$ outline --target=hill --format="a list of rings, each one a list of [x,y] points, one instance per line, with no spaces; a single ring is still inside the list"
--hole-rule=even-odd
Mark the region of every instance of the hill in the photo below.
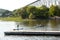
[[[0,9],[0,17],[3,17],[12,16],[12,11],[6,10],[4,9]]]

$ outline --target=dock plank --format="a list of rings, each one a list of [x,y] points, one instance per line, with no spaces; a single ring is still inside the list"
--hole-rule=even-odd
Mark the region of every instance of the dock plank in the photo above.
[[[6,35],[44,35],[55,36],[60,36],[60,31],[41,31],[29,30],[23,30],[25,31],[21,30],[19,31],[7,31],[3,33]]]

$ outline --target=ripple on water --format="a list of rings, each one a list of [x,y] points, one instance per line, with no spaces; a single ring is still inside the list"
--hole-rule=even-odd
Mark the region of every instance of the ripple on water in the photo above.
[[[5,36],[1,38],[0,39],[1,40],[60,40],[60,37],[52,36]]]

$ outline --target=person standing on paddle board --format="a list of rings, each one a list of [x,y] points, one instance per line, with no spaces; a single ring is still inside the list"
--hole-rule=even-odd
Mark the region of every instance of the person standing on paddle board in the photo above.
[[[19,25],[17,25],[17,30],[19,30]]]

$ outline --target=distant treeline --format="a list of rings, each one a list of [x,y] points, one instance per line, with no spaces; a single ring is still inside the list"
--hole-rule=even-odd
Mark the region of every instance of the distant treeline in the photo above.
[[[17,9],[13,11],[14,16],[17,16],[22,18],[24,19],[28,18],[26,19],[40,19],[44,18],[42,19],[47,18],[56,16],[60,17],[60,6],[56,5],[55,7],[55,5],[51,5],[49,8],[44,5],[41,6],[37,7],[39,6],[35,7],[37,6],[28,6],[23,8]]]
[[[6,10],[4,9],[0,9],[0,17],[4,17],[13,16],[12,11]]]

